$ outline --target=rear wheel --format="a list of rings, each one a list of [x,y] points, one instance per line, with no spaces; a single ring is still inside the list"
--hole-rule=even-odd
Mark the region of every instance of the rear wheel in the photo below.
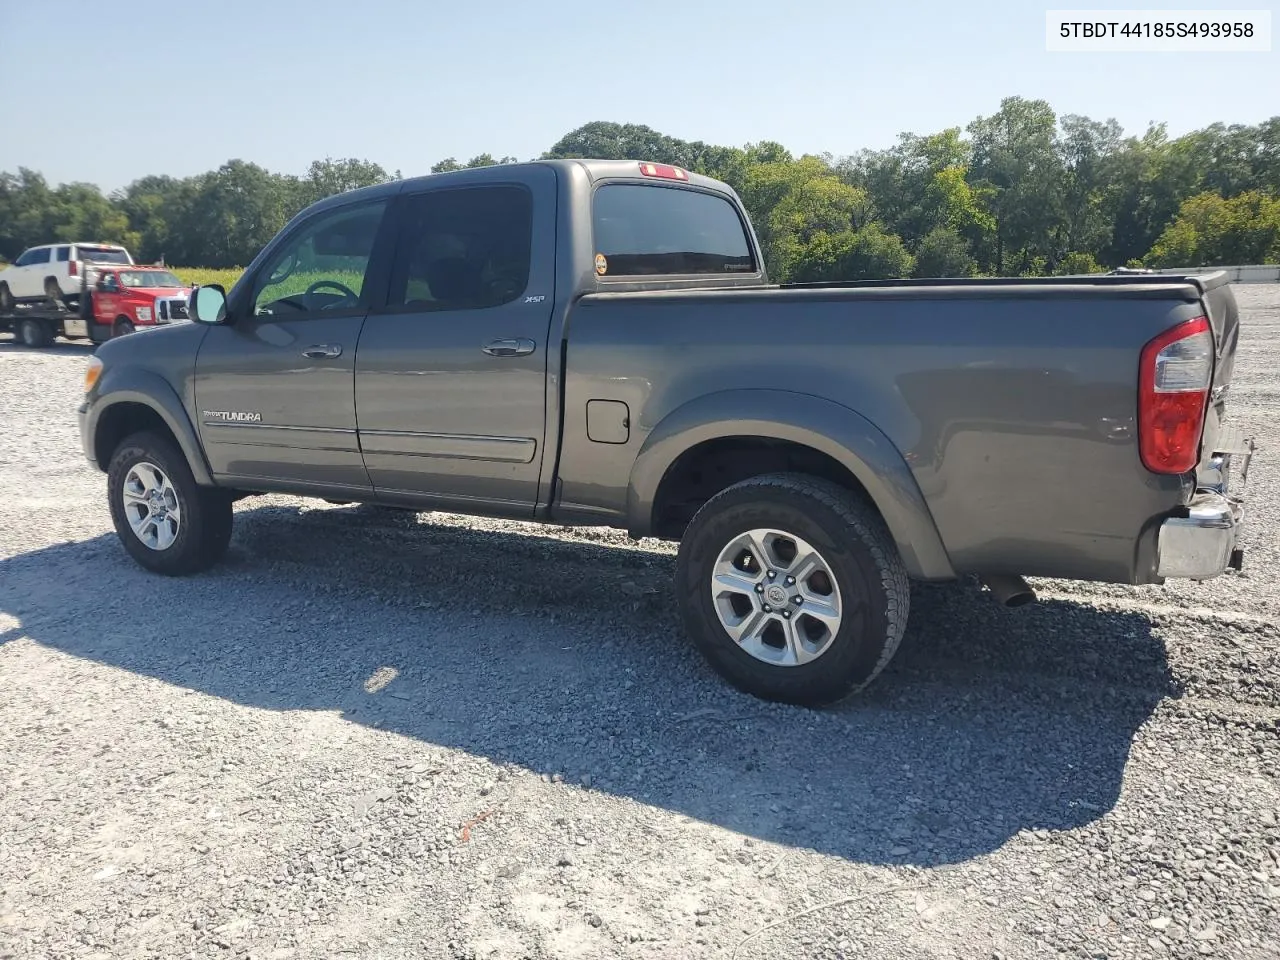
[[[23,320],[19,326],[19,338],[22,344],[31,348],[44,348],[50,346],[55,339],[53,331],[49,325],[43,321],[29,318]]]
[[[135,332],[134,324],[126,318],[122,317],[117,319],[113,327],[113,337],[121,337]]]
[[[812,706],[833,703],[867,686],[891,660],[902,638],[909,607],[909,586],[904,566],[884,523],[872,508],[849,491],[830,482],[800,474],[777,474],[748,479],[721,492],[699,510],[682,539],[677,567],[677,597],[688,633],[714,669],[739,689],[763,699]]]
[[[44,290],[46,298],[55,306],[63,303],[63,296],[57,280],[53,277],[47,277],[44,283]]]
[[[108,470],[109,506],[116,532],[127,552],[144,568],[169,576],[191,574],[208,568],[222,558],[230,541],[233,519],[232,498],[221,490],[198,486],[185,459],[173,442],[157,434],[142,431],[125,439],[115,451]]]

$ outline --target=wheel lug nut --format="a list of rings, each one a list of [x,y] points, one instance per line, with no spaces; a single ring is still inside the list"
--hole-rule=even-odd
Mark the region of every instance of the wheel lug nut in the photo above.
[[[800,605],[804,602],[802,596],[798,595],[792,598],[792,599],[795,604]]]
[[[764,588],[762,584],[756,584],[754,590],[758,593],[762,593]]]
[[[763,611],[766,613],[771,613],[772,609],[770,605],[766,604],[763,607]]]
[[[795,584],[795,578],[792,576],[786,576],[785,581],[786,585],[790,586]]]
[[[791,617],[791,613],[788,609],[783,611],[783,616],[785,619],[789,619]]]
[[[776,572],[770,569],[767,573],[768,579],[772,579],[776,578]]]

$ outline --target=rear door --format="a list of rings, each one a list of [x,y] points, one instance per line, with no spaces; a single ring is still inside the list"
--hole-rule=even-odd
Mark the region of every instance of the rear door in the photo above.
[[[69,295],[78,293],[78,283],[69,282],[74,275],[71,268],[71,246],[67,245],[55,247],[53,259],[53,268],[50,273],[56,277],[63,292]]]
[[[547,339],[554,297],[556,175],[550,168],[522,167],[495,181],[492,168],[474,186],[453,177],[440,186],[407,192],[398,199],[396,251],[390,276],[386,309],[370,316],[364,326],[356,364],[355,395],[361,447],[372,484],[386,499],[479,509],[518,517],[531,515],[537,496],[546,411]]]
[[[249,279],[245,298],[238,295],[233,324],[210,327],[197,356],[195,390],[203,444],[215,474],[251,488],[366,493],[371,489],[357,442],[353,389],[356,348],[370,303],[385,298],[385,226],[389,203],[387,199],[354,201],[317,212],[294,227]]]

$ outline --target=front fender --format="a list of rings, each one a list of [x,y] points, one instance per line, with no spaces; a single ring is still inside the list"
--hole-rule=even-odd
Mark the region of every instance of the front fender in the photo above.
[[[901,453],[875,425],[853,410],[834,402],[806,394],[773,390],[731,390],[701,396],[671,411],[649,432],[631,472],[628,493],[628,527],[633,536],[646,536],[652,528],[654,505],[661,480],[682,453],[706,441],[731,437],[752,437],[794,442],[819,451],[838,461],[862,484],[886,522],[910,575],[919,579],[952,579],[955,575],[930,511]]]
[[[215,485],[207,462],[190,419],[177,394],[167,380],[152,371],[135,367],[108,367],[95,389],[95,394],[83,409],[81,420],[82,440],[86,455],[104,471],[108,464],[98,463],[95,454],[99,432],[109,411],[125,403],[138,404],[148,408],[162,419],[176,440],[198,484],[205,486]]]

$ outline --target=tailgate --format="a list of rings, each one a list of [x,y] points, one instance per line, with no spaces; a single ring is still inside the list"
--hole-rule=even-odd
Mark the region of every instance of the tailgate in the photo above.
[[[1224,270],[1193,278],[1202,289],[1202,300],[1214,337],[1216,356],[1208,409],[1203,433],[1198,486],[1219,487],[1226,479],[1226,473],[1230,468],[1232,454],[1252,453],[1252,444],[1245,439],[1240,428],[1226,426],[1228,397],[1239,339],[1239,315],[1236,301]]]

